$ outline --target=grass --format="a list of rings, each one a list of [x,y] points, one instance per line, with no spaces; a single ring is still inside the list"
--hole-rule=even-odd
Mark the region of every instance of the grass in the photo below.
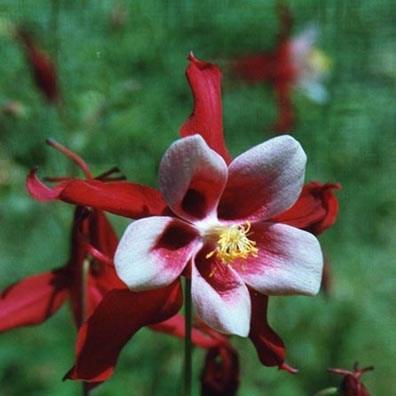
[[[98,174],[117,163],[130,180],[155,185],[158,163],[164,151],[177,136],[178,128],[192,109],[191,95],[184,77],[187,53],[192,49],[199,57],[223,64],[235,55],[272,48],[277,27],[272,1],[252,1],[193,1],[157,2],[152,0],[123,3],[127,14],[125,25],[115,30],[109,20],[117,1],[2,0],[0,4],[0,42],[3,60],[0,64],[0,106],[8,100],[19,100],[25,107],[25,117],[13,118],[0,114],[0,161],[3,177],[0,187],[0,218],[2,231],[0,239],[0,288],[25,276],[62,265],[67,257],[67,235],[73,209],[61,203],[41,205],[31,200],[24,191],[24,177],[31,167],[39,164],[41,175],[61,175],[70,170],[68,163],[44,144],[45,137],[53,137],[80,153]],[[395,233],[396,190],[394,185],[396,146],[394,96],[396,81],[395,24],[396,12],[392,1],[296,0],[290,2],[296,21],[296,32],[313,20],[321,26],[321,47],[333,58],[333,71],[329,82],[330,102],[318,107],[296,91],[294,98],[298,113],[298,123],[294,135],[303,145],[308,155],[307,180],[338,181],[344,186],[339,194],[341,210],[338,222],[321,240],[332,267],[333,289],[331,298],[272,298],[270,308],[270,321],[288,344],[289,361],[301,369],[296,377],[260,366],[250,342],[240,339],[235,340],[241,354],[242,376],[240,395],[307,396],[340,380],[325,372],[326,367],[351,367],[356,360],[363,365],[375,365],[375,371],[364,378],[373,395],[387,395],[396,385],[392,364],[396,352]],[[59,381],[73,361],[74,332],[68,310],[63,308],[57,315],[41,326],[12,331],[0,336],[0,396],[77,394],[80,385]],[[143,329],[125,349],[113,378],[92,393],[101,396],[120,394],[149,395],[173,395],[179,391],[182,353],[182,342]],[[274,122],[275,110],[271,91],[264,86],[251,87],[235,81],[226,72],[223,85],[224,118],[227,144],[234,155],[271,136],[269,126]],[[43,46],[58,57],[60,81],[65,99],[68,122],[66,127],[56,111],[45,103],[35,88],[20,49],[3,28],[8,21],[26,23],[32,27]],[[203,356],[202,351],[195,351],[194,362],[196,384]],[[120,232],[128,222],[112,217]]]

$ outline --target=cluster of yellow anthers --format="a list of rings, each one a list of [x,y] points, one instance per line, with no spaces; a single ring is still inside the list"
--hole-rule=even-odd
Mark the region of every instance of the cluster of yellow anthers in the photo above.
[[[206,258],[210,258],[215,254],[220,259],[223,264],[228,265],[232,263],[236,259],[246,259],[251,255],[257,258],[258,249],[256,246],[256,242],[251,240],[248,238],[251,227],[250,221],[245,223],[246,224],[226,226],[220,226],[215,228],[212,235],[216,235],[217,239],[217,245],[215,249],[206,255]]]

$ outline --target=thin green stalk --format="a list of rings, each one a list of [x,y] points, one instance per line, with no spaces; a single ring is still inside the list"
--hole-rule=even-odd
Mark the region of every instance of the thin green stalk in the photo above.
[[[332,388],[327,388],[320,391],[315,394],[314,396],[331,396],[338,395],[338,389],[335,387],[330,387]]]
[[[186,277],[185,282],[185,344],[184,353],[185,351],[184,360],[184,377],[183,396],[191,396],[192,392],[192,344],[191,340],[192,322],[192,309],[191,286],[191,278]]]
[[[87,382],[83,382],[82,385],[82,396],[89,396],[90,392],[89,387],[88,389],[88,384]]]
[[[88,279],[90,267],[90,262],[89,258],[86,258],[83,263],[82,268],[82,281],[81,302],[81,306],[82,310],[81,317],[81,326],[87,318],[88,314],[88,303],[89,305],[88,296]],[[89,396],[90,392],[88,387],[88,383],[84,382],[82,384],[82,396]]]

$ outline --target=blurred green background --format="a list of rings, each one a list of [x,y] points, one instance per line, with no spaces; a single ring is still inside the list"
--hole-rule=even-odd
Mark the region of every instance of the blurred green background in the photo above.
[[[191,94],[184,76],[187,54],[191,49],[198,57],[224,65],[235,56],[273,48],[278,24],[272,1],[133,1],[0,0],[0,107],[11,100],[20,102],[24,109],[22,117],[0,113],[0,289],[25,276],[63,265],[67,258],[69,229],[73,208],[61,203],[42,205],[30,199],[24,190],[24,178],[30,168],[39,164],[41,175],[63,175],[71,170],[68,161],[43,143],[46,137],[54,137],[82,155],[97,174],[117,164],[129,179],[155,186],[157,166],[163,152],[178,135],[178,129],[192,109]],[[301,141],[308,155],[307,180],[339,181],[344,187],[338,194],[341,210],[337,224],[320,239],[332,267],[332,289],[330,297],[272,298],[270,306],[270,322],[288,345],[288,361],[301,370],[295,377],[260,365],[250,341],[234,339],[241,355],[241,396],[309,396],[321,389],[339,383],[339,378],[326,373],[326,367],[351,367],[356,360],[362,365],[375,365],[375,371],[365,376],[364,381],[374,396],[390,395],[396,387],[394,364],[396,353],[396,246],[396,197],[394,179],[396,168],[395,96],[396,88],[396,10],[393,0],[295,0],[289,2],[295,18],[295,32],[301,31],[309,22],[316,22],[321,29],[320,45],[332,59],[332,72],[327,84],[331,99],[323,106],[316,105],[297,91],[293,96],[298,115],[295,137]],[[77,395],[81,389],[77,383],[60,381],[72,364],[75,333],[67,307],[41,326],[15,330],[0,336],[0,396],[33,395]],[[92,395],[174,395],[179,393],[182,356],[182,342],[143,329],[123,350],[114,378],[94,391]],[[234,155],[270,137],[276,111],[272,90],[262,85],[250,86],[234,80],[227,72],[223,80],[224,123],[227,143]],[[32,29],[39,44],[58,60],[60,84],[65,101],[65,115],[62,119],[54,108],[46,103],[34,85],[20,46],[9,34],[9,24],[23,22]],[[194,361],[196,392],[204,352],[195,351]],[[127,220],[111,216],[121,233]]]

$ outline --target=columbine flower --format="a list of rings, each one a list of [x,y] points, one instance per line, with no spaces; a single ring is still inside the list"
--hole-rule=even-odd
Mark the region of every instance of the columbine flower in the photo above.
[[[278,117],[275,127],[275,131],[282,132],[292,130],[294,123],[294,112],[291,98],[291,94],[294,89],[300,89],[311,99],[319,103],[325,102],[328,96],[324,82],[330,69],[330,62],[327,56],[315,46],[318,34],[316,27],[310,26],[295,37],[291,37],[292,23],[291,11],[285,6],[279,6],[278,11],[280,23],[280,31],[275,49],[272,51],[244,56],[233,61],[233,70],[237,76],[251,83],[266,82],[272,86],[277,96],[278,112]]]
[[[361,376],[365,373],[374,369],[373,367],[369,367],[361,369],[359,368],[357,362],[354,366],[353,371],[342,369],[336,368],[327,370],[329,371],[343,376],[343,380],[340,386],[340,391],[342,396],[370,396],[369,392],[361,381]]]
[[[21,27],[17,32],[17,38],[22,42],[26,57],[26,58],[31,69],[36,86],[50,103],[56,103],[60,99],[60,95],[57,78],[57,73],[55,64],[48,54],[40,48],[29,33]]]
[[[316,47],[318,32],[317,28],[310,26],[304,30],[299,34],[291,39],[290,43],[291,59],[295,72],[296,77],[295,82],[296,88],[300,89],[312,100],[318,103],[324,103],[328,98],[328,94],[324,82],[330,69],[330,60],[323,51]]]
[[[160,189],[174,216],[151,217],[139,220],[131,224],[123,235],[115,255],[116,272],[131,290],[146,290],[167,286],[176,280],[183,272],[192,279],[192,299],[198,316],[211,327],[221,332],[247,336],[250,328],[251,304],[248,287],[266,295],[295,294],[314,295],[319,290],[322,267],[322,256],[318,242],[313,235],[290,226],[272,221],[273,217],[287,210],[297,200],[302,188],[306,159],[305,154],[297,141],[288,136],[275,138],[253,148],[233,160],[228,167],[222,157],[208,147],[201,135],[196,135],[177,140],[165,154],[160,165]]]
[[[149,306],[152,316],[139,313],[140,300],[134,300],[131,293],[116,291],[109,293],[80,331],[78,339],[78,350],[76,363],[67,378],[95,381],[107,379],[112,373],[119,353],[124,345],[140,327],[149,324],[157,315],[163,315],[162,310],[168,310],[169,306],[177,310],[181,303],[180,286],[177,282],[167,289],[167,293],[161,293],[161,289],[144,292],[151,294],[143,306]],[[88,179],[83,180],[75,178],[60,181],[52,188],[44,185],[32,171],[30,190],[33,195],[36,190],[43,193],[36,197],[41,200],[58,199],[73,204],[90,206],[94,208],[111,212],[115,214],[137,219],[149,216],[160,216],[170,212],[160,192],[152,188],[125,181],[116,181],[104,182],[100,180]],[[224,141],[222,122],[221,81],[221,73],[217,66],[198,59],[190,54],[187,76],[194,98],[194,111],[180,129],[181,137],[188,137],[198,133],[203,137],[210,148],[218,153],[227,164],[232,162]],[[249,288],[251,308],[250,338],[254,344],[261,362],[267,366],[276,366],[290,372],[297,371],[285,363],[286,349],[281,339],[267,322],[268,297]],[[327,206],[316,196],[312,199],[304,199],[305,205],[300,205],[303,193],[294,206],[284,213],[289,224],[303,229],[312,225],[313,218],[316,223],[328,217]],[[184,330],[173,323],[171,330],[180,335]],[[111,334],[105,333],[111,323]],[[300,206],[301,214],[293,209]],[[207,340],[200,340],[208,347]],[[299,221],[295,226],[291,221]],[[212,253],[212,260],[217,256]],[[155,308],[155,301],[159,302]]]

